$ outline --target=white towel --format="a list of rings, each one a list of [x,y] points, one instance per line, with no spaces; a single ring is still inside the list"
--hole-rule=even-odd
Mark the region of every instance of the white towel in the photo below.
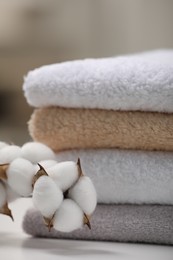
[[[108,58],[96,59],[89,59],[72,61],[44,66],[29,72],[25,79],[23,87],[27,102],[34,107],[59,106],[63,107],[82,108],[97,108],[102,109],[125,110],[159,111],[164,112],[173,112],[173,50],[159,50],[139,54]]]
[[[130,203],[143,204],[147,203],[152,204],[169,204],[173,205],[173,153],[169,152],[156,152],[134,151],[110,149],[100,149],[96,150],[74,150],[58,153],[57,156],[58,161],[72,160],[77,161],[78,156],[81,160],[81,162],[84,173],[92,179],[98,195],[98,202],[103,203]]]

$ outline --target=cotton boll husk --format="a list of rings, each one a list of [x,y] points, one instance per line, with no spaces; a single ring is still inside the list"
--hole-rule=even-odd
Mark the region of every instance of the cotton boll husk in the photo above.
[[[78,167],[76,163],[76,162],[71,161],[67,161],[65,162],[57,163],[57,164],[48,169],[47,170],[48,175],[51,177],[60,188],[63,192],[70,188],[78,179],[79,177]]]
[[[57,164],[57,161],[53,160],[43,160],[39,162],[38,162],[45,170]],[[35,165],[36,168],[35,168],[37,172],[40,168],[38,164]]]
[[[95,209],[97,202],[97,196],[95,188],[90,178],[86,176],[81,176],[75,185],[70,189],[69,188],[68,197],[74,200],[81,208],[84,212],[85,214],[90,215],[92,214]]]
[[[62,202],[63,198],[63,194],[61,190],[60,190],[52,179],[48,176],[41,176],[35,183],[33,191],[33,203],[38,210],[40,211],[43,216],[47,218],[51,218],[55,212],[59,207]]]
[[[27,160],[22,158],[17,158],[11,163],[7,169],[6,174],[7,172],[7,181],[10,187],[18,194],[25,197],[31,195],[32,191],[32,180],[35,174],[35,169],[33,164]]]
[[[7,201],[7,196],[4,184],[0,181],[0,208],[4,206]]]
[[[47,146],[41,143],[37,142],[29,142],[25,144],[24,144],[21,149],[22,153],[21,157],[27,159],[33,163],[38,163],[39,161],[46,160],[50,159],[53,160],[55,159],[55,155],[53,151]]]
[[[8,146],[10,145],[4,142],[0,142],[0,150],[5,147]]]
[[[0,164],[3,164],[10,163],[15,159],[21,157],[21,148],[19,146],[13,145],[8,145],[6,146],[0,150]]]
[[[80,228],[84,225],[84,214],[80,207],[72,200],[70,199],[65,199],[62,203],[60,207],[56,212],[53,219],[53,225],[54,229],[55,229],[62,232],[70,232]]]

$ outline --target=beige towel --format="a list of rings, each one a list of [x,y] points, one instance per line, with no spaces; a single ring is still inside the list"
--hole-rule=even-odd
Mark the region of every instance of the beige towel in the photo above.
[[[131,149],[154,150],[162,150],[173,151],[173,114],[150,112],[128,112],[108,110],[86,109],[72,109],[53,107],[41,108],[34,111],[29,122],[29,131],[32,138],[36,141],[42,142],[46,144],[56,151],[78,148],[112,148]]]

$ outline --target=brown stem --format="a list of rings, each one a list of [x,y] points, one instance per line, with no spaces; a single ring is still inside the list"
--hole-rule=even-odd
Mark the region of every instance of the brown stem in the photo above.
[[[7,203],[5,203],[5,205],[1,208],[0,209],[0,213],[8,216],[12,219],[13,222],[14,220],[14,219],[10,209],[9,208]]]
[[[38,163],[38,165],[40,168],[34,176],[32,182],[32,188],[34,188],[34,186],[37,180],[42,176],[48,176],[47,172],[46,171],[43,166]]]
[[[84,213],[84,224],[86,224],[87,225],[89,229],[91,229],[91,225],[89,220],[89,216]]]
[[[50,218],[43,217],[46,227],[48,227],[48,230],[50,233],[51,229],[52,227],[53,229],[53,225],[54,213],[53,216]]]
[[[0,179],[2,179],[7,180],[7,176],[6,171],[9,165],[10,164],[1,164],[0,167]]]
[[[78,171],[79,177],[84,176],[83,172],[82,171],[80,159],[79,157],[77,161]]]

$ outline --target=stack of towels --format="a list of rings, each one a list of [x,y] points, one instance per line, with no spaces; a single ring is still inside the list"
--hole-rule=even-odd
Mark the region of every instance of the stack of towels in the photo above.
[[[173,50],[160,50],[143,53],[111,58],[78,60],[45,66],[29,72],[25,79],[24,86],[24,93],[28,103],[35,108],[29,123],[29,132],[34,140],[45,143],[57,152],[57,161],[76,160],[80,157],[83,170],[92,179],[98,193],[98,205],[91,221],[92,230],[85,228],[69,233],[63,233],[53,230],[50,233],[44,225],[40,213],[32,208],[26,213],[23,223],[24,231],[35,236],[45,237],[113,241],[136,242],[167,244],[173,244],[173,101]]]

